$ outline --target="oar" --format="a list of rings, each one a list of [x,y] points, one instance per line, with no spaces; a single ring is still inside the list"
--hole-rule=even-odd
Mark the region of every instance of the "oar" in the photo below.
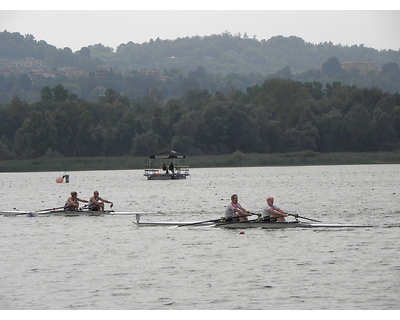
[[[212,223],[216,222],[221,221],[221,218],[219,219],[210,220],[198,222],[185,224],[184,225],[180,225],[177,227],[188,226],[200,224],[212,222]],[[235,218],[242,217],[246,217],[246,215],[238,215],[240,216],[235,216]],[[257,215],[259,214],[255,214],[250,212],[251,215]]]
[[[186,226],[190,226],[200,224],[212,222],[212,223],[216,222],[221,221],[221,217],[220,219],[216,219],[212,220],[203,221],[192,223],[185,224],[183,225],[179,225],[178,227]],[[240,215],[242,216],[237,216],[234,218],[239,217],[244,217],[244,215]]]
[[[44,209],[36,211],[34,212],[39,212],[50,211],[64,208],[64,206],[60,207],[52,208]]]
[[[300,216],[297,214],[292,214],[288,213],[289,216],[294,216],[296,218],[300,218],[316,222],[321,222],[321,221],[308,218]],[[270,219],[268,220],[274,219],[281,218],[279,217],[284,217],[284,215],[280,215],[280,216],[271,217],[267,217],[263,219]],[[253,213],[251,213],[254,215],[257,215]],[[260,216],[259,214],[258,216]]]
[[[211,222],[215,223],[213,222],[217,222],[221,220],[221,217],[220,219],[216,219],[212,220],[203,221],[191,223],[180,225],[176,226],[179,227],[186,226],[190,226],[194,225],[207,223]]]
[[[62,209],[66,208],[73,207],[73,205],[68,205],[70,206],[64,207],[65,206],[59,207],[46,209],[39,211],[35,211],[40,213],[43,214],[49,214],[53,213],[50,211],[58,210],[58,209]],[[43,212],[45,211],[49,211],[50,212]]]
[[[292,214],[288,213],[288,215],[293,216],[296,218],[300,218],[316,222],[323,222],[321,221],[312,219],[300,216],[297,214]]]

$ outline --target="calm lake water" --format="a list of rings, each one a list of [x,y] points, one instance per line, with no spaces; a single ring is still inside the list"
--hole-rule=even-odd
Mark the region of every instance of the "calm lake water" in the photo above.
[[[164,212],[164,215],[143,216],[142,221],[172,220],[189,221],[216,219],[222,216],[231,194],[238,193],[241,205],[254,212],[261,212],[267,196],[274,196],[277,205],[289,212],[330,223],[374,224],[375,228],[251,230],[228,230],[198,227],[137,227],[131,223],[135,216],[6,218],[0,216],[0,309],[5,310],[182,310],[281,310],[400,310],[400,260],[399,256],[400,214],[400,165],[366,165],[360,166],[273,167],[251,168],[193,169],[187,180],[146,181],[141,170],[69,172],[71,182],[59,184],[54,181],[66,172],[24,173],[0,173],[0,197],[3,209],[36,210],[62,206],[72,190],[76,190],[81,198],[88,199],[94,190],[99,190],[102,197],[114,202],[114,211]]]

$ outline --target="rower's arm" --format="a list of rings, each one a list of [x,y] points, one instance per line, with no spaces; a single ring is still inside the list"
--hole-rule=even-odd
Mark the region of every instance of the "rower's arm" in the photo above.
[[[106,203],[112,203],[112,202],[104,199],[100,197],[97,199],[99,200]]]
[[[282,216],[284,216],[285,213],[281,210],[279,210],[281,209],[275,210],[271,208],[271,209],[268,210],[269,213],[276,214]]]
[[[244,215],[248,215],[248,216],[252,214],[249,212],[249,211],[242,207],[238,208],[234,208],[238,210],[235,211],[237,212]]]
[[[287,216],[288,214],[282,210],[278,208],[277,211],[278,212],[283,215]]]

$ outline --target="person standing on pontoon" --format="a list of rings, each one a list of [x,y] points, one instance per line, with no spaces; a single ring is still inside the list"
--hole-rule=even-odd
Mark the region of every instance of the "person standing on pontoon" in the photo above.
[[[88,209],[92,211],[104,211],[104,203],[109,203],[111,204],[110,207],[114,206],[112,205],[114,204],[110,201],[104,199],[99,196],[99,192],[98,191],[94,191],[94,194],[90,199],[88,203]]]
[[[79,202],[83,202],[87,203],[89,201],[83,200],[77,197],[77,192],[73,191],[71,193],[71,197],[68,198],[64,206],[64,210],[71,211],[78,210],[79,208]]]
[[[261,218],[265,220],[269,220],[271,222],[277,222],[275,221],[282,222],[286,222],[285,218],[288,214],[275,205],[274,204],[274,199],[275,198],[271,197],[266,198],[267,204],[263,209]],[[270,219],[272,218],[277,218],[275,219]]]
[[[173,173],[171,174],[174,174],[174,164],[171,162],[169,166],[169,170]]]
[[[225,219],[229,221],[247,221],[247,215],[248,217],[252,214],[248,211],[238,203],[238,198],[237,194],[233,194],[231,197],[231,202],[230,204],[226,206],[225,215]]]

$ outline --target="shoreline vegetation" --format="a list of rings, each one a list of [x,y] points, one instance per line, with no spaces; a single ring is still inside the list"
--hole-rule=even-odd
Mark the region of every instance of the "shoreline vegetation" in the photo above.
[[[190,168],[235,167],[262,167],[285,166],[309,166],[332,165],[350,165],[373,164],[400,164],[400,151],[386,152],[372,152],[356,153],[352,152],[340,153],[321,153],[312,151],[272,154],[247,154],[240,151],[236,151],[229,155],[207,156],[187,156],[186,163]],[[50,158],[44,157],[28,160],[6,160],[0,161],[0,172],[35,172],[58,171],[64,172],[71,171],[114,170],[130,170],[143,169],[148,165],[149,157],[142,157],[125,156],[123,157],[68,157]],[[154,166],[159,163],[153,162]]]

